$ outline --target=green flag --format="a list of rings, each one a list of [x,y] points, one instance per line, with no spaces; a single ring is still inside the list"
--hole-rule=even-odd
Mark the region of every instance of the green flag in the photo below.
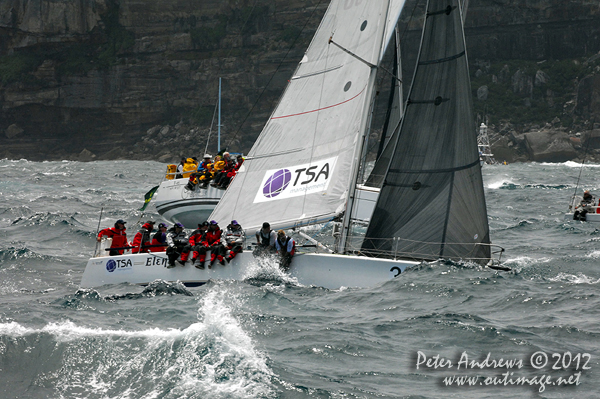
[[[145,194],[144,198],[146,199],[142,208],[140,208],[140,211],[144,211],[151,200],[154,194],[157,190],[159,187],[160,186],[155,186]]]

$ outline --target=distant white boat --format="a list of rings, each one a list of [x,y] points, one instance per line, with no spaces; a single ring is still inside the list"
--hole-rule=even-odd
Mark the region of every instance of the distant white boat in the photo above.
[[[585,216],[581,215],[582,210],[580,204],[583,198],[582,196],[574,195],[571,199],[568,212],[565,213],[564,218],[565,221],[580,221],[595,224],[600,224],[600,206],[594,206],[590,207],[593,211],[585,213]]]

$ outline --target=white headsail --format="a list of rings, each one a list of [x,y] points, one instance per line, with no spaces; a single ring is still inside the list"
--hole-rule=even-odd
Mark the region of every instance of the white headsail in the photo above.
[[[273,228],[286,228],[327,221],[344,211],[356,159],[359,155],[362,138],[367,122],[374,84],[373,71],[380,61],[387,37],[391,35],[404,1],[333,0],[330,5],[304,57],[297,68],[280,101],[248,155],[248,158],[210,218],[223,222],[235,219],[249,230],[259,228],[264,221],[270,222]]]

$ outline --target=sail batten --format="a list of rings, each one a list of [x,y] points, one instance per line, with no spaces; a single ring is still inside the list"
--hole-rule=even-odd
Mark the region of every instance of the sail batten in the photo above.
[[[388,163],[383,185],[361,249],[363,253],[378,256],[384,253],[393,253],[405,258],[431,260],[439,258],[470,259],[483,263],[490,259],[489,231],[480,165],[478,157],[476,125],[473,115],[469,76],[459,0],[429,0],[417,63],[400,130],[392,144],[393,154]]]

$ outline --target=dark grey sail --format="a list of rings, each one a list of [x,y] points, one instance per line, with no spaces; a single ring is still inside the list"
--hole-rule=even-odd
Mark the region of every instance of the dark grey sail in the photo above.
[[[376,162],[365,183],[366,186],[380,188],[383,182],[392,154],[395,134],[398,133],[400,122],[402,118],[403,112],[402,70],[400,57],[399,44],[399,36],[397,33],[394,42],[394,65],[392,70],[395,75],[389,77],[391,85],[390,94],[385,123],[383,128]]]
[[[429,0],[427,7],[427,13],[418,60],[403,119],[379,198],[363,243],[362,252],[371,256],[393,256],[398,258],[432,260],[443,258],[473,260],[483,264],[490,259],[489,228],[477,147],[477,134],[472,108],[472,99],[459,0]]]

